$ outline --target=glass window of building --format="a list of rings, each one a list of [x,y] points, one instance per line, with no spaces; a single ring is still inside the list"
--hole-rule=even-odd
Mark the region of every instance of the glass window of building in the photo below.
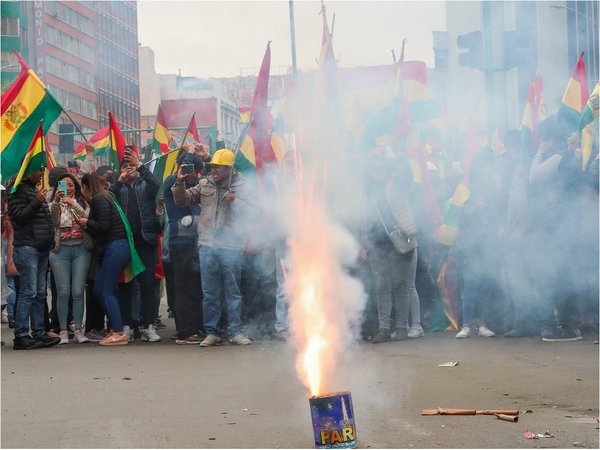
[[[19,17],[2,17],[0,24],[0,34],[3,36],[19,36]]]

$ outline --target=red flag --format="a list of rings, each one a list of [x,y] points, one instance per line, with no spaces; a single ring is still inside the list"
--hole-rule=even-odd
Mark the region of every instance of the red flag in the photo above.
[[[124,148],[126,144],[126,140],[112,112],[109,112],[109,129],[110,145],[108,158],[111,166],[114,170],[119,171],[120,169],[120,163],[124,156]]]

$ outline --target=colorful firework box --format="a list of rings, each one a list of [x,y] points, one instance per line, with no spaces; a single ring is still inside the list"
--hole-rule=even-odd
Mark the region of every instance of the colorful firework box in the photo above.
[[[320,396],[313,396],[309,400],[315,443],[316,448],[356,448],[356,432],[351,395],[349,391],[344,391]]]

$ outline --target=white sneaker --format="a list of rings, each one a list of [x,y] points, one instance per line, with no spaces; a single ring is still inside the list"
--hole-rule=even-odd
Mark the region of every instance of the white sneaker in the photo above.
[[[150,324],[146,330],[145,328],[142,332],[142,340],[152,342],[156,342],[161,341],[161,337],[157,334],[154,324]]]
[[[59,335],[60,339],[59,345],[68,344],[69,342],[69,334],[68,330],[61,330]]]
[[[484,325],[480,325],[478,331],[478,335],[482,337],[492,337],[496,336],[496,334]]]
[[[220,337],[213,334],[208,334],[204,340],[200,343],[200,347],[206,347],[220,345],[222,341]]]
[[[229,339],[230,344],[241,345],[248,345],[252,344],[252,342],[249,338],[242,334],[238,334]]]
[[[128,338],[128,342],[133,342],[134,340],[134,336],[133,331],[130,326],[126,325],[124,325],[123,328],[124,333],[126,334]]]
[[[462,339],[466,338],[471,337],[472,334],[471,329],[469,326],[464,326],[457,334],[455,337],[457,338],[455,339]]]
[[[424,335],[424,332],[420,324],[416,324],[409,327],[408,332],[407,331],[408,338],[416,338],[420,337]]]
[[[82,329],[76,329],[74,333],[74,340],[78,343],[84,343],[89,342],[89,339],[87,337],[86,338],[81,330]]]

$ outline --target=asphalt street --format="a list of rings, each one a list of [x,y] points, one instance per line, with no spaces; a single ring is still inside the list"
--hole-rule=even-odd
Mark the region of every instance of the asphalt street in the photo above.
[[[295,376],[293,346],[282,342],[257,340],[250,346],[223,345],[218,347],[179,346],[169,339],[174,321],[168,318],[161,343],[136,342],[129,346],[105,348],[95,344],[75,344],[31,351],[12,351],[12,330],[2,323],[2,339],[7,343],[1,350],[1,448],[314,448],[307,391]],[[590,336],[581,342],[545,343],[538,339],[473,338],[460,341],[448,333],[434,333],[415,340],[378,344],[361,343],[344,354],[345,367],[335,378],[340,390],[352,391],[359,448],[598,448],[599,348]],[[421,409],[438,408],[517,409],[521,412],[518,423],[502,421],[493,416],[420,416]],[[524,436],[525,429],[537,433],[550,432],[554,437],[528,441]],[[447,361],[459,361],[457,367],[438,367]]]

